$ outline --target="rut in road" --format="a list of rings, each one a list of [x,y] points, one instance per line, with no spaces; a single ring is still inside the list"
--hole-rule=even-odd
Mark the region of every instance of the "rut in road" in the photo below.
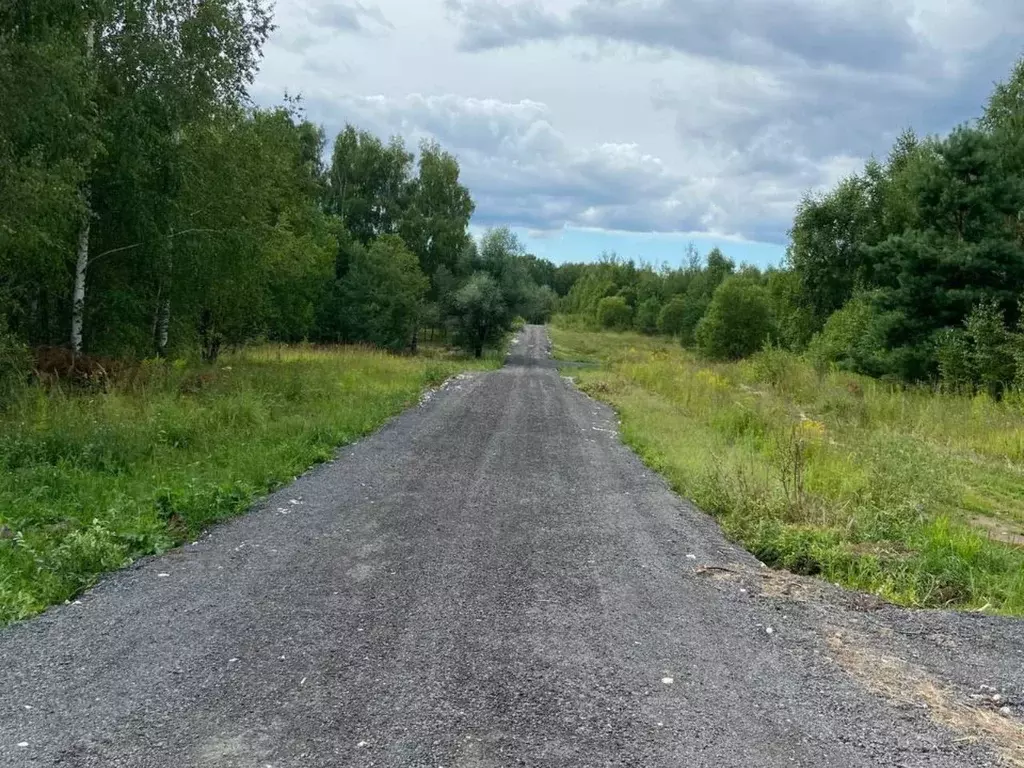
[[[501,371],[459,379],[239,519],[215,529],[199,542],[112,576],[77,602],[0,633],[0,766],[220,766],[294,768],[317,766],[716,766],[986,766],[1013,759],[1019,721],[966,704],[971,687],[984,682],[1021,698],[1021,622],[899,610],[814,582],[768,574],[753,557],[726,541],[712,520],[674,495],[618,441],[613,412],[578,393],[550,362],[544,329],[528,327]]]

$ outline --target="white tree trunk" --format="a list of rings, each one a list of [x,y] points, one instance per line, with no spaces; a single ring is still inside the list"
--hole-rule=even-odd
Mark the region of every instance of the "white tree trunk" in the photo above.
[[[84,205],[84,217],[79,231],[75,277],[73,292],[71,335],[71,346],[75,355],[81,354],[83,339],[83,322],[86,294],[86,280],[89,262],[89,252],[92,212],[89,189],[87,185],[82,194]],[[91,20],[88,25],[85,34],[86,59],[91,62],[94,52],[96,29],[96,20]]]
[[[166,350],[168,342],[169,332],[169,323],[171,311],[170,298],[168,297],[162,300],[159,310],[157,334],[157,352],[160,357],[166,356]]]
[[[91,207],[86,194],[85,211],[85,216],[79,231],[75,277],[73,293],[73,299],[71,333],[71,345],[73,352],[77,355],[82,353],[83,333],[83,319],[85,307],[86,291],[86,280],[89,261],[89,252],[91,221]]]

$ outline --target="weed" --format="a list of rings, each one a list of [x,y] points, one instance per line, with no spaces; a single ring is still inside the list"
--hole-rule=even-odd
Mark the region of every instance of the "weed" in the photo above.
[[[104,390],[60,387],[28,389],[0,415],[0,547],[0,624],[28,617],[87,588],[99,575],[145,555],[162,552],[194,536],[210,524],[245,511],[257,497],[284,484],[313,464],[331,458],[336,447],[370,432],[401,409],[416,402],[422,390],[467,367],[497,367],[498,355],[472,363],[435,349],[419,357],[399,357],[364,348],[330,348],[274,345],[226,354],[217,366],[150,360],[110,380]]]
[[[1024,615],[1024,548],[990,534],[993,523],[1024,524],[1024,412],[1018,392],[1009,392],[999,401],[984,393],[970,397],[894,385],[840,371],[816,371],[812,364],[789,352],[769,347],[740,363],[708,364],[673,343],[632,334],[605,334],[558,326],[552,330],[556,358],[599,361],[602,366],[577,370],[579,387],[616,407],[621,417],[623,439],[679,492],[718,518],[725,532],[770,565],[826,578],[906,605],[971,608]]]

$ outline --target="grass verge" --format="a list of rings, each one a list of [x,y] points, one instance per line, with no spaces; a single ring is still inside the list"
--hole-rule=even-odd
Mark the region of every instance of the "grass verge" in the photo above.
[[[290,481],[312,465],[331,458],[336,448],[375,430],[390,417],[416,402],[423,389],[467,368],[498,368],[500,354],[477,362],[451,358],[434,349],[418,357],[398,357],[367,349],[268,346],[227,355],[215,366],[195,367],[184,364],[144,364],[103,393],[31,390],[0,418],[0,625],[34,615],[54,603],[65,601],[95,582],[98,576],[146,555],[160,553],[187,540],[212,523],[245,511],[255,499]]]
[[[555,326],[552,330],[556,359],[601,364],[571,370],[582,390],[614,406],[621,416],[623,439],[678,492],[718,518],[727,534],[771,566],[822,577],[912,607],[954,607],[1024,615],[1024,549],[1019,538],[1024,526],[1024,400],[1017,394],[997,403],[986,396],[967,398],[905,388],[842,372],[821,375],[794,354],[769,349],[737,364],[705,363],[670,341],[631,334],[596,333]]]

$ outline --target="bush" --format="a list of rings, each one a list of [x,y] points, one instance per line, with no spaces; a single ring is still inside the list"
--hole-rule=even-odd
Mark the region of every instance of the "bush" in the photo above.
[[[410,347],[420,324],[419,313],[429,288],[429,281],[421,270],[418,259],[397,235],[384,235],[377,239],[369,249],[353,249],[343,292],[345,306],[347,333],[350,340],[368,341],[380,346],[398,350]]]
[[[699,352],[712,359],[740,359],[760,349],[776,332],[767,293],[762,286],[740,277],[729,277],[717,288],[706,313],[697,326],[695,336]]]
[[[748,362],[748,369],[754,381],[767,384],[779,391],[792,394],[812,389],[817,379],[810,367],[797,354],[779,346],[765,345],[762,350],[755,353]]]
[[[675,337],[681,335],[686,319],[687,308],[685,299],[681,296],[675,296],[662,308],[658,318],[658,329],[661,333]]]
[[[632,321],[632,310],[626,300],[620,296],[602,298],[597,305],[597,321],[602,328],[614,330],[626,330],[630,328]]]
[[[6,319],[0,314],[0,411],[12,402],[25,385],[31,365],[28,350],[7,328]]]
[[[657,332],[661,306],[659,301],[655,298],[648,298],[641,303],[638,307],[634,321],[634,327],[639,331],[646,334],[653,334]]]
[[[935,335],[935,345],[942,387],[948,391],[968,394],[983,390],[993,397],[999,397],[1014,381],[1019,365],[1020,338],[1007,329],[1002,310],[993,302],[982,302],[975,307],[965,321],[963,329],[944,329]]]
[[[454,304],[456,327],[456,338],[459,344],[477,358],[482,357],[484,346],[488,344],[497,343],[508,328],[512,320],[502,292],[494,278],[485,272],[476,272],[456,294]]]
[[[696,329],[708,310],[711,301],[709,297],[690,292],[684,300],[679,336],[680,343],[684,346],[692,346],[696,340]]]
[[[943,390],[953,393],[968,393],[974,391],[974,374],[971,362],[971,346],[968,336],[963,330],[949,328],[936,333],[935,340],[940,379]]]
[[[1015,373],[1015,362],[1012,346],[1012,335],[1006,327],[1003,311],[992,301],[983,301],[975,307],[965,321],[966,332],[972,343],[972,361],[975,374],[976,383],[994,397],[1001,396],[1004,389],[1013,381]]]
[[[825,371],[832,363],[842,369],[875,376],[879,376],[892,372],[893,364],[886,352],[886,333],[892,317],[878,311],[867,294],[855,297],[829,317],[822,331],[813,337],[808,348],[808,357],[819,371]]]

